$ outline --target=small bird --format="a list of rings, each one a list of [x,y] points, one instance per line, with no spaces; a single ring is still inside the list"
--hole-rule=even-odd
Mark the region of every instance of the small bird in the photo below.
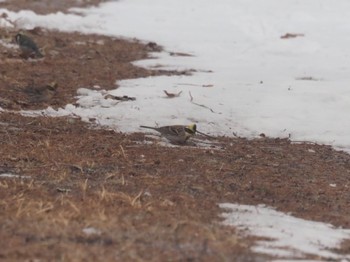
[[[31,103],[43,103],[51,101],[55,96],[57,93],[58,84],[55,82],[48,84],[41,86],[43,85],[38,86],[30,85],[25,88],[24,88],[23,92],[27,95],[28,99]]]
[[[21,33],[18,33],[15,37],[16,42],[19,46],[22,52],[22,55],[27,58],[30,57],[42,58],[43,56],[39,50],[35,42],[29,37]]]
[[[178,144],[182,144],[186,143],[188,139],[194,135],[195,135],[196,131],[196,124],[186,125],[175,125],[158,127],[140,126],[141,128],[145,128],[152,129],[157,131],[168,140],[172,143]]]

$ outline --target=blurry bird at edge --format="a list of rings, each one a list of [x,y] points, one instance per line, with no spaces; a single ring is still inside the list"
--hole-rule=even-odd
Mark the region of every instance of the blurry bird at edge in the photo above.
[[[43,56],[39,50],[35,42],[28,36],[27,36],[20,32],[15,37],[16,42],[19,46],[22,52],[22,55],[27,58],[30,57],[42,58]]]

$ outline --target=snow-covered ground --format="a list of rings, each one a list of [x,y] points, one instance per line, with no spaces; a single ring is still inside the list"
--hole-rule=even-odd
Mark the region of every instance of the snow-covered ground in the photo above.
[[[97,92],[84,93],[80,97],[81,107],[76,108],[70,105],[61,110],[60,115],[73,112],[86,118],[92,117],[97,118],[99,123],[108,125],[122,131],[136,131],[140,124],[152,125],[156,123],[160,125],[196,122],[201,130],[209,133],[230,135],[234,132],[242,136],[252,137],[262,133],[275,137],[286,137],[290,135],[292,140],[305,140],[323,143],[350,150],[348,111],[350,111],[350,62],[350,17],[347,12],[350,8],[350,1],[339,0],[335,3],[329,0],[268,0],[264,1],[248,0],[220,0],[216,1],[188,0],[122,0],[107,3],[95,8],[73,10],[84,15],[84,18],[74,14],[66,15],[59,13],[41,16],[28,11],[6,12],[23,27],[44,26],[68,31],[77,30],[87,33],[92,32],[108,35],[137,38],[147,41],[154,41],[164,46],[166,50],[192,54],[192,57],[175,57],[165,53],[155,55],[161,59],[137,62],[136,64],[147,66],[161,65],[165,68],[190,69],[199,70],[192,76],[156,77],[120,82],[121,88],[110,93],[136,96],[136,102],[116,104],[112,101],[107,101]],[[177,99],[164,99],[163,90],[183,93]],[[298,38],[280,39],[286,33],[305,34]],[[194,102],[208,107],[202,107],[190,102],[190,91]]]
[[[252,248],[253,251],[274,256],[283,259],[294,259],[299,260],[311,255],[315,256],[323,260],[350,261],[350,254],[340,255],[335,253],[332,249],[338,248],[342,241],[350,238],[350,230],[334,228],[332,225],[318,222],[314,222],[305,220],[291,216],[262,205],[257,206],[241,205],[227,203],[219,204],[225,211],[222,215],[225,225],[236,226],[244,235],[252,235],[269,239],[258,241]]]
[[[196,122],[200,130],[214,135],[230,135],[234,132],[240,136],[253,137],[261,133],[274,137],[289,137],[296,141],[308,140],[332,145],[350,152],[350,122],[348,116],[350,109],[350,0],[262,0],[121,0],[103,4],[95,8],[71,10],[84,15],[58,13],[47,15],[38,15],[29,11],[11,12],[0,9],[0,13],[5,12],[22,27],[29,28],[39,26],[67,31],[77,30],[86,33],[94,33],[153,41],[165,47],[166,52],[154,54],[158,59],[134,62],[138,65],[170,69],[194,69],[198,71],[191,76],[154,77],[121,81],[119,89],[107,92],[113,95],[135,96],[137,101],[120,103],[104,98],[106,91],[102,90],[80,89],[78,93],[78,106],[69,105],[57,111],[48,108],[45,113],[51,115],[80,115],[83,119],[96,118],[98,123],[126,132],[139,131],[139,125],[163,125]],[[342,238],[349,238],[348,231],[343,234],[336,230],[335,234],[340,234],[340,238],[328,245],[328,249],[335,247]],[[163,90],[176,93],[182,91],[181,97],[166,100]],[[314,223],[320,227],[316,230],[323,238],[331,233],[322,229],[330,227]],[[301,255],[307,252],[302,249],[305,242],[301,241],[294,247]],[[303,34],[297,38],[280,39],[286,33]],[[169,52],[189,53],[193,56],[171,56]],[[294,222],[294,218],[278,214],[281,219]],[[256,226],[247,224],[255,234],[260,234]],[[270,249],[269,245],[263,250],[255,250],[261,252]],[[256,217],[248,207],[250,216]],[[311,221],[306,227],[313,228]],[[303,233],[300,238],[308,238]],[[7,24],[1,19],[0,24]],[[319,251],[326,252],[322,247]],[[36,112],[22,112],[32,114]]]

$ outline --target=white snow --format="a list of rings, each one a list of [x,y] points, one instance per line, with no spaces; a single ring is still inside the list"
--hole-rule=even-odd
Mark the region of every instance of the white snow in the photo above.
[[[234,132],[240,136],[253,137],[261,133],[275,137],[289,137],[298,141],[305,140],[328,144],[350,151],[350,143],[348,113],[350,109],[350,90],[348,86],[350,78],[349,56],[350,52],[350,17],[347,12],[350,8],[350,2],[346,0],[331,1],[327,0],[267,0],[263,1],[249,0],[219,0],[214,2],[207,0],[141,0],[122,0],[106,3],[90,9],[72,9],[76,13],[68,14],[58,13],[46,15],[38,15],[30,11],[10,12],[3,9],[18,25],[28,28],[40,26],[68,31],[78,30],[84,33],[97,33],[114,36],[137,38],[147,41],[154,41],[171,51],[193,54],[193,57],[175,57],[166,52],[154,55],[159,58],[135,63],[144,66],[161,66],[171,69],[195,69],[199,71],[192,76],[154,77],[119,82],[120,88],[109,93],[116,95],[136,96],[136,101],[120,103],[105,100],[103,94],[94,91],[79,95],[79,107],[68,105],[59,114],[77,114],[85,119],[96,118],[98,123],[105,124],[121,131],[139,131],[139,124],[160,125],[196,122],[202,131],[213,134],[230,135]],[[179,98],[165,99],[162,91],[183,92]],[[305,34],[298,38],[280,39],[286,33]],[[206,105],[207,109],[190,102],[190,91],[195,103]]]
[[[20,175],[9,173],[1,173],[0,176],[0,178],[17,178],[28,179],[32,177],[28,176]]]
[[[325,223],[309,221],[291,216],[262,205],[254,206],[225,203],[219,205],[226,211],[221,215],[224,219],[223,224],[237,227],[243,234],[272,239],[270,240],[259,240],[252,248],[253,252],[267,254],[278,258],[289,259],[305,259],[307,255],[313,255],[318,256],[321,260],[327,259],[348,261],[350,258],[350,254],[341,255],[336,253],[331,249],[339,248],[342,241],[350,238],[350,229],[341,229]]]
[[[82,231],[84,234],[89,236],[92,235],[101,235],[102,232],[100,230],[93,227],[85,227],[87,228],[83,228]]]

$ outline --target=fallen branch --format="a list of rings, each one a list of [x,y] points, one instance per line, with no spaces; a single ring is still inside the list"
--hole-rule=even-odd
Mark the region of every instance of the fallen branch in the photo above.
[[[193,102],[193,98],[190,91],[189,90],[190,102],[198,106],[208,109],[213,113],[216,113],[214,110],[204,105]]]
[[[162,91],[167,95],[167,98],[171,98],[178,97],[181,95],[182,91],[181,91],[178,93],[170,93],[165,90]]]

